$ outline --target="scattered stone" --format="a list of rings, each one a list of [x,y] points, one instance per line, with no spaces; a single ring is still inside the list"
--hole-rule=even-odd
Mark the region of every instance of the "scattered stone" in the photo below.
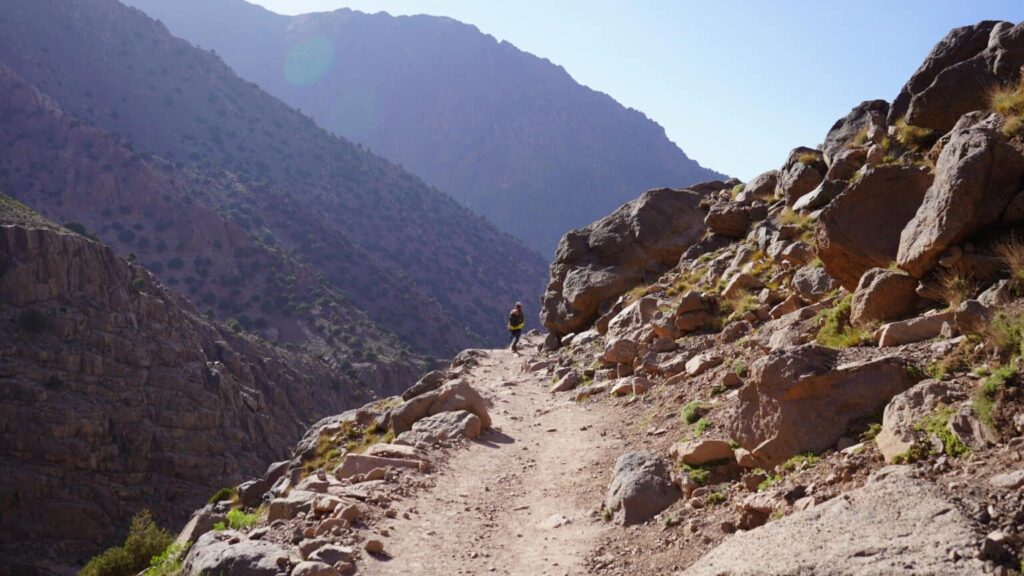
[[[931,339],[940,335],[944,323],[954,322],[954,312],[948,310],[902,321],[891,322],[882,326],[878,333],[879,347],[886,347],[897,346]]]
[[[656,515],[680,498],[680,492],[672,482],[668,468],[663,461],[650,453],[642,452],[635,452],[622,455],[616,461],[611,482],[606,496],[605,505],[619,524],[628,525],[644,522]]]
[[[367,553],[374,555],[379,555],[384,553],[384,545],[382,541],[377,539],[370,539],[365,542],[364,547]]]
[[[552,386],[550,390],[551,393],[565,392],[576,388],[579,384],[581,380],[579,374],[575,371],[570,371]]]
[[[911,314],[916,310],[919,299],[916,292],[918,282],[911,277],[888,269],[874,268],[864,273],[860,280],[852,299],[851,320],[856,326],[870,326],[880,322],[895,320]]]
[[[733,449],[729,442],[722,440],[706,439],[702,440],[681,441],[671,447],[670,453],[674,460],[693,466],[700,466],[711,462],[723,460],[734,460]]]
[[[692,377],[697,376],[719,365],[723,362],[723,358],[717,354],[711,353],[703,353],[695,356],[687,361],[685,365],[686,374]]]
[[[940,404],[948,402],[950,388],[948,384],[937,380],[925,380],[894,396],[885,408],[881,430],[874,440],[887,463],[892,462],[909,451],[917,441],[917,434],[915,426],[923,417],[930,413]]]

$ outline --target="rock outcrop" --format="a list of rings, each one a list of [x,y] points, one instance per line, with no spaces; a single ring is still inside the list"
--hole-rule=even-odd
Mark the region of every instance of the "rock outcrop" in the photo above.
[[[866,169],[861,178],[836,198],[823,210],[816,228],[817,253],[827,272],[850,291],[855,290],[863,273],[872,268],[887,267],[896,260],[900,247],[900,233],[918,212],[925,194],[932,182],[932,177],[926,169],[905,166],[893,165]]]
[[[365,391],[327,367],[213,325],[181,298],[164,289],[146,270],[115,255],[109,248],[63,229],[17,225],[0,225],[0,322],[9,327],[0,332],[4,368],[0,373],[0,408],[4,441],[0,447],[0,542],[17,545],[4,550],[4,563],[18,573],[55,557],[70,565],[88,558],[100,544],[110,542],[129,518],[143,508],[149,508],[161,522],[183,523],[187,514],[219,487],[262,470],[266,462],[282,457],[303,430],[302,422],[341,408]]]
[[[898,265],[915,277],[921,277],[931,269],[945,250],[983,227],[997,221],[1020,187],[1024,169],[1024,157],[1019,150],[1010,145],[1002,134],[988,126],[979,125],[963,127],[952,132],[950,139],[943,149],[935,168],[935,181],[927,191],[917,212],[902,230],[898,250]]]
[[[751,381],[739,390],[739,416],[732,422],[730,432],[739,444],[769,465],[778,465],[793,455],[805,452],[819,452],[834,446],[839,437],[845,434],[851,421],[865,416],[882,407],[895,395],[914,384],[906,363],[895,357],[884,357],[876,360],[838,365],[836,351],[809,345],[791,350],[774,351],[751,366]]]
[[[680,498],[681,494],[670,478],[668,468],[664,462],[656,456],[648,453],[639,452],[626,454],[617,459],[605,501],[605,505],[616,522],[623,525],[631,525],[648,520],[666,508]]]
[[[934,485],[913,477],[905,467],[885,468],[874,475],[866,486],[814,508],[771,523],[763,527],[731,537],[684,572],[685,576],[750,576],[768,574],[826,574],[837,575],[910,573],[925,574],[973,575],[983,573],[984,563],[974,558],[975,534],[967,517],[948,502]],[[958,560],[950,561],[950,550],[956,551]]]
[[[551,267],[550,281],[542,301],[541,321],[548,330],[559,335],[582,331],[598,318],[602,305],[645,280],[652,280],[677,262],[683,251],[698,241],[704,233],[704,214],[699,205],[702,195],[688,190],[659,189],[646,192],[639,198],[623,206],[610,215],[583,229],[571,231],[563,237]]]
[[[909,124],[944,132],[952,129],[962,115],[972,111],[985,109],[988,104],[987,98],[992,86],[1014,84],[1020,77],[1020,69],[1024,61],[1024,27],[1007,22],[986,22],[973,26],[956,29],[940,42],[904,88],[893,107],[893,115],[902,114],[906,105],[905,119]]]

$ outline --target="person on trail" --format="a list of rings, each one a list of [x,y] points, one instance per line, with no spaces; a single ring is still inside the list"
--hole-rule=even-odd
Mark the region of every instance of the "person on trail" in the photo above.
[[[511,346],[510,348],[513,353],[517,353],[517,349],[519,342],[522,330],[525,324],[525,319],[521,303],[517,302],[514,309],[509,314],[507,326],[510,334]]]

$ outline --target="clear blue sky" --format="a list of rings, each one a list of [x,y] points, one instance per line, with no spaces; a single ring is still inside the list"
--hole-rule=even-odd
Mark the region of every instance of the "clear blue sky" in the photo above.
[[[475,25],[482,31],[564,67],[578,82],[611,95],[624,105],[638,109],[664,126],[669,137],[703,165],[746,179],[782,164],[788,151],[797,145],[818,145],[833,122],[862,100],[877,98],[891,100],[933,46],[950,28],[987,19],[1024,21],[1024,0],[799,0],[709,0],[705,1],[639,0],[520,0],[500,3],[489,0],[257,0],[277,13],[294,14],[347,7],[367,12],[444,15]]]

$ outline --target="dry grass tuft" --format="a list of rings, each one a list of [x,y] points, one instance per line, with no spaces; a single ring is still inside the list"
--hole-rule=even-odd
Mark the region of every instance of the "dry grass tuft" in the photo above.
[[[998,85],[990,89],[988,97],[990,106],[992,110],[1006,117],[1002,130],[1004,134],[1010,137],[1017,136],[1024,125],[1024,76],[1016,84],[1006,85]]]
[[[942,287],[942,297],[948,303],[951,308],[956,308],[963,302],[975,296],[978,290],[978,285],[974,278],[969,274],[956,268],[953,268],[939,272],[938,279]]]
[[[899,119],[895,126],[895,140],[908,150],[916,152],[924,151],[930,149],[935,143],[940,135],[936,131],[908,124],[904,119]]]
[[[995,250],[996,255],[1003,261],[1010,273],[1010,280],[1012,287],[1016,289],[1024,285],[1024,243],[1015,236],[996,245]]]

